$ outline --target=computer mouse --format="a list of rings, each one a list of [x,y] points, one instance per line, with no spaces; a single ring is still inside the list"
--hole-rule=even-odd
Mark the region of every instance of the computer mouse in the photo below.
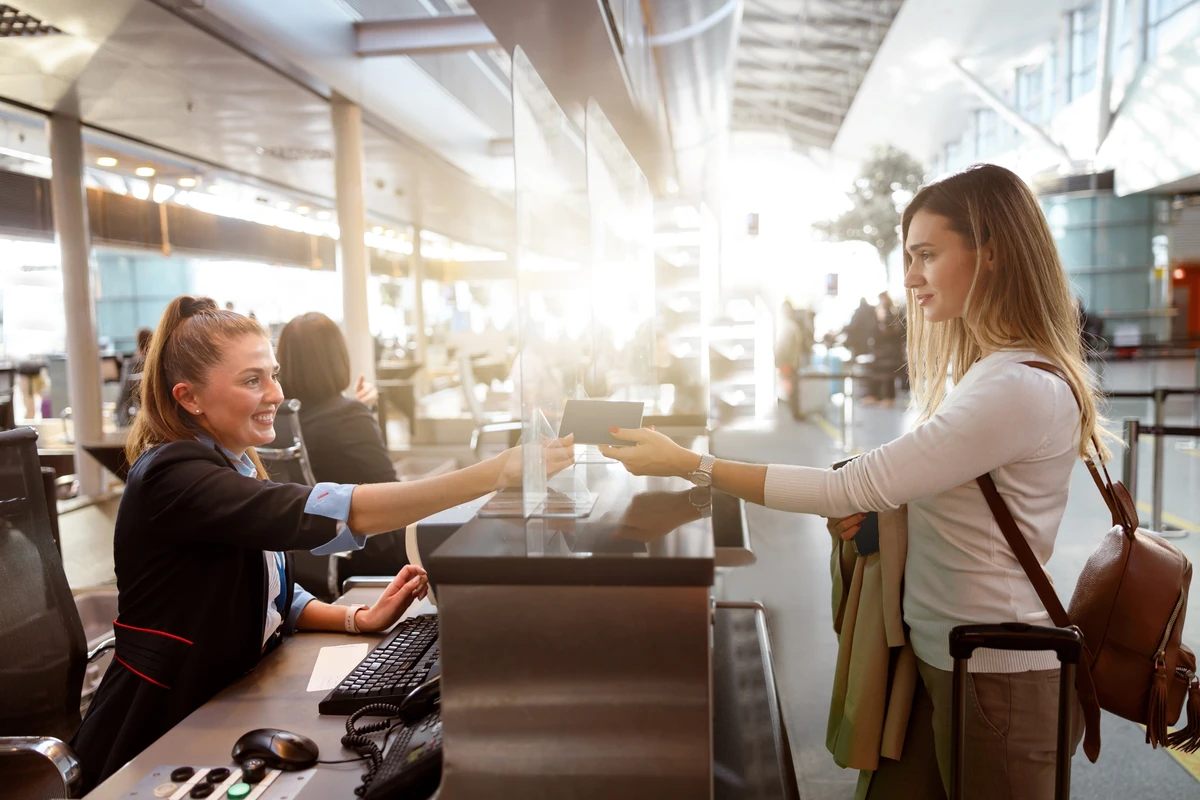
[[[252,758],[262,759],[269,768],[285,770],[299,770],[308,768],[314,765],[319,756],[319,749],[314,741],[302,735],[279,729],[265,728],[250,731],[240,737],[234,745],[231,754],[234,761],[240,765]]]

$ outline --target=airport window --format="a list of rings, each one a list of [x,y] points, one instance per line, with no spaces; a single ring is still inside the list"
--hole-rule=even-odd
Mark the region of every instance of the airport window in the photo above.
[[[981,109],[976,111],[975,129],[976,139],[976,157],[983,160],[999,151],[1000,147],[1000,128],[998,115],[991,109]]]
[[[1151,58],[1169,51],[1183,41],[1194,39],[1200,32],[1200,0],[1148,0],[1147,15],[1147,57]]]
[[[1070,73],[1069,100],[1075,100],[1095,88],[1097,71],[1099,4],[1093,3],[1070,12]]]
[[[1024,118],[1036,124],[1043,122],[1045,114],[1045,83],[1046,65],[1042,64],[1018,68],[1016,76],[1016,101],[1017,109]]]

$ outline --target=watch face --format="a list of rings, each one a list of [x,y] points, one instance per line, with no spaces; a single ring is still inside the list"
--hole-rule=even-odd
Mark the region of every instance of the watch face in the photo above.
[[[700,487],[707,487],[712,485],[712,477],[710,473],[703,471],[697,471],[692,473],[689,477],[691,481]]]

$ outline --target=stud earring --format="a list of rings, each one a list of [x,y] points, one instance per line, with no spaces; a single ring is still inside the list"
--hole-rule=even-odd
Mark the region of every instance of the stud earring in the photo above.
[[[194,411],[195,414],[200,414],[201,412],[202,411],[198,408],[194,409]]]

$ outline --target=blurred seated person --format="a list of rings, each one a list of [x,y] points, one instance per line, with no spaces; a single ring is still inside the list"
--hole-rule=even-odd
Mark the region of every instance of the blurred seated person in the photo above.
[[[116,424],[122,428],[128,425],[139,403],[141,375],[153,332],[148,328],[142,327],[136,333],[136,353],[122,364],[122,378],[120,395],[116,404],[115,413]]]
[[[377,401],[378,391],[361,375],[357,376],[354,398],[343,396],[350,384],[350,365],[346,342],[337,324],[321,313],[311,312],[292,319],[280,332],[277,349],[281,387],[286,398],[300,400],[299,420],[314,476],[318,482],[365,484],[393,482],[397,477],[375,417],[369,407]],[[407,562],[403,530],[371,538],[363,549],[353,553],[339,565],[339,576],[396,574]]]

